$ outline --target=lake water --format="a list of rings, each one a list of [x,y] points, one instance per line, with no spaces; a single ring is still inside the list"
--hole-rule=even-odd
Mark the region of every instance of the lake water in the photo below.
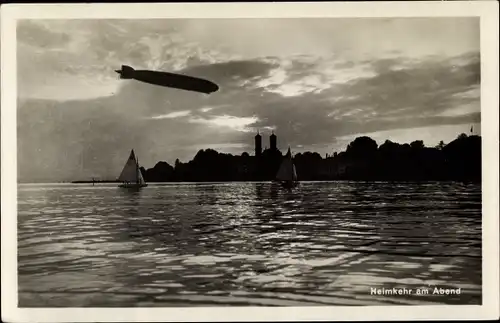
[[[18,228],[19,307],[69,307],[226,306],[279,306],[437,304],[481,304],[481,185],[456,183],[306,182],[294,191],[286,191],[269,183],[173,184],[153,184],[139,192],[126,191],[113,185],[69,184],[19,184]],[[411,288],[412,294],[403,295],[371,294],[372,289]],[[433,294],[434,288],[460,289],[460,294],[445,295]],[[416,295],[417,290],[429,290],[428,295]]]

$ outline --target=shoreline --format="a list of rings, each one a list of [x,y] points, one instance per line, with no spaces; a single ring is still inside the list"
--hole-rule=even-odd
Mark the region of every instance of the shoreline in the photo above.
[[[453,179],[447,180],[388,180],[378,179],[374,180],[366,179],[327,179],[323,180],[310,180],[298,181],[301,183],[322,183],[345,182],[360,182],[383,183],[454,183],[477,184],[481,184],[483,181]],[[266,180],[232,180],[218,181],[156,181],[148,182],[148,184],[195,184],[200,183],[204,184],[215,183],[270,183],[274,181]],[[38,185],[49,184],[117,184],[122,182],[116,181],[88,181],[81,180],[77,181],[53,182],[18,182],[17,185],[25,185],[36,184]]]

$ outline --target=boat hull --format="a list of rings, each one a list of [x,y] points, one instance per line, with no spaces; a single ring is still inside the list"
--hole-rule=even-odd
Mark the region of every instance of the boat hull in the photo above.
[[[297,187],[299,184],[299,182],[291,181],[282,181],[281,184],[282,187],[287,189],[291,189]]]

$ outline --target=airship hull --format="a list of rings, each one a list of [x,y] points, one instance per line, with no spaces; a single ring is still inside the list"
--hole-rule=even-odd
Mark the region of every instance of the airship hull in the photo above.
[[[151,84],[161,86],[209,94],[217,91],[219,88],[216,84],[210,81],[203,79],[180,74],[156,71],[144,70],[136,70],[128,66],[123,65],[121,70],[116,71],[122,79],[132,79]]]

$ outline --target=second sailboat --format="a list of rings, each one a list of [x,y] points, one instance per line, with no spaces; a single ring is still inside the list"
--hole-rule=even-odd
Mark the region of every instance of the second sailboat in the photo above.
[[[118,187],[127,188],[140,188],[148,186],[143,177],[139,166],[138,159],[136,158],[134,150],[132,149],[129,157],[118,179],[118,180],[122,182]]]

